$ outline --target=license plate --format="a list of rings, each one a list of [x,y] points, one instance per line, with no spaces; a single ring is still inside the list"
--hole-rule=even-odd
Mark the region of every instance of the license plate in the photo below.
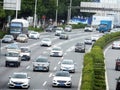
[[[13,63],[9,63],[9,65],[13,66],[14,64]]]
[[[16,86],[21,86],[21,84],[16,84]]]

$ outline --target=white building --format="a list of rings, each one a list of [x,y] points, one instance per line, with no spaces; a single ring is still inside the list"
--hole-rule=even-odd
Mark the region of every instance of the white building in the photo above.
[[[119,21],[120,17],[120,4],[119,6],[120,0],[100,0],[97,2],[81,2],[81,6],[80,4],[81,8],[80,11],[83,12],[92,12],[97,14],[95,15],[102,16],[109,16],[107,15],[111,16],[110,15],[114,17],[115,24],[119,24],[120,26],[120,19]]]

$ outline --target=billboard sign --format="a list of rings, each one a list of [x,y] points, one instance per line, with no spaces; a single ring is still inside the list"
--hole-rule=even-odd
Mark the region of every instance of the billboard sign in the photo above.
[[[21,6],[21,0],[4,0],[3,9],[10,10],[20,10]]]

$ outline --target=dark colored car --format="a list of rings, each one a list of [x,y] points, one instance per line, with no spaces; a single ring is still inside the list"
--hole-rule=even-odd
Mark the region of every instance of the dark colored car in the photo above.
[[[115,70],[120,70],[120,58],[117,58],[116,61]]]
[[[57,27],[57,26],[50,25],[44,30],[47,32],[54,32]]]
[[[2,43],[13,43],[14,41],[14,37],[11,35],[5,35],[2,39]]]
[[[85,50],[85,44],[83,43],[76,43],[75,48],[75,52],[83,52],[84,54]]]
[[[120,77],[116,79],[117,81],[116,86],[116,90],[120,90]]]

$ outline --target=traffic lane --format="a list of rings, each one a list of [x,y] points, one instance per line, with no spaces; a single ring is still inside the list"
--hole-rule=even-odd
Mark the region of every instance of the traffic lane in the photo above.
[[[23,71],[24,69],[25,68],[22,69],[19,68],[18,71]],[[38,49],[37,48],[37,50],[38,50]],[[26,65],[26,64],[25,63],[25,65]],[[27,69],[25,69],[25,70],[26,70]]]
[[[116,60],[115,59],[120,56],[120,50],[118,49],[113,49],[112,50],[111,45],[107,51],[106,50],[105,57],[105,61],[107,73],[107,79],[109,90],[117,90],[115,89],[116,87],[116,77],[117,79],[120,75],[120,71],[116,71],[115,68],[115,64]]]
[[[51,61],[50,70],[48,73],[44,72],[35,72],[30,74],[32,78],[31,83],[32,87],[31,85],[30,89],[42,89],[53,90],[57,90],[62,89],[60,88],[53,88],[52,85],[52,75],[58,70],[60,70],[60,64],[61,60],[65,57],[61,58],[63,57],[50,57],[50,63]],[[78,86],[79,79],[78,79],[80,76],[80,74],[82,70],[82,68],[77,65],[78,67],[77,66],[76,71],[75,73],[71,73],[72,75],[73,87],[69,89],[72,90],[77,90]],[[82,62],[83,58],[83,56],[82,52],[80,56],[80,53],[76,53],[73,51],[68,55],[66,56],[70,58],[77,57],[79,58],[75,58],[75,62],[79,62],[78,64],[80,63],[81,64],[83,64],[78,61],[81,59]],[[32,64],[31,67],[30,71],[32,71]],[[66,90],[66,88],[62,88],[64,90]],[[37,82],[36,83],[36,84],[33,83]],[[81,66],[83,65],[80,65]]]
[[[58,89],[58,90],[61,88],[55,88],[51,87],[52,85],[52,75],[58,70],[60,70],[60,65],[59,65],[62,59],[65,58],[66,58],[66,57],[67,53],[71,51],[72,50],[72,53],[71,54],[67,56],[69,59],[72,58],[76,57],[75,58],[75,61],[79,64],[80,63],[81,65],[76,65],[78,66],[76,70],[76,72],[77,73],[73,74],[73,82],[74,80],[73,84],[74,83],[72,88],[70,89],[73,90],[77,90],[79,80],[78,79],[80,76],[80,72],[82,71],[83,57],[84,53],[75,53],[73,49],[71,48],[72,49],[69,48],[68,47],[66,51],[68,52],[65,54],[64,54],[63,58],[59,57],[50,57],[50,61],[52,65],[51,66],[52,69],[53,67],[52,72],[50,69],[51,73],[50,71],[49,78],[51,76],[50,80],[47,79],[47,82],[44,78],[42,81],[44,80],[44,83],[40,85],[43,85],[45,82],[46,85],[44,86],[48,86],[46,88],[44,87],[46,89],[52,90],[56,89],[54,90]],[[72,55],[74,54],[78,55],[76,56]],[[78,80],[76,83],[76,78]],[[44,77],[48,77],[46,76],[44,75]],[[80,61],[80,59],[81,60],[81,64]],[[42,88],[42,87],[43,86],[39,87]],[[77,57],[79,58],[76,58]]]
[[[56,39],[60,37],[59,36],[55,36],[54,33],[41,33],[40,37],[41,38],[36,40],[34,39],[30,39],[29,38],[28,43],[24,43],[16,42],[17,41],[13,42],[16,43],[21,46],[25,46],[28,45],[26,46],[30,45],[33,46],[34,44],[39,44],[41,39],[45,37],[52,38],[50,39],[55,38],[54,41],[55,42],[58,40]],[[69,34],[70,38],[73,38],[78,37],[84,34],[85,35],[89,35],[94,33],[95,34],[100,34],[97,32],[84,32],[79,30],[75,30],[72,32],[65,32]],[[4,49],[2,48],[6,46],[11,43],[1,43],[1,48]],[[38,43],[36,43],[36,42],[37,42]]]

